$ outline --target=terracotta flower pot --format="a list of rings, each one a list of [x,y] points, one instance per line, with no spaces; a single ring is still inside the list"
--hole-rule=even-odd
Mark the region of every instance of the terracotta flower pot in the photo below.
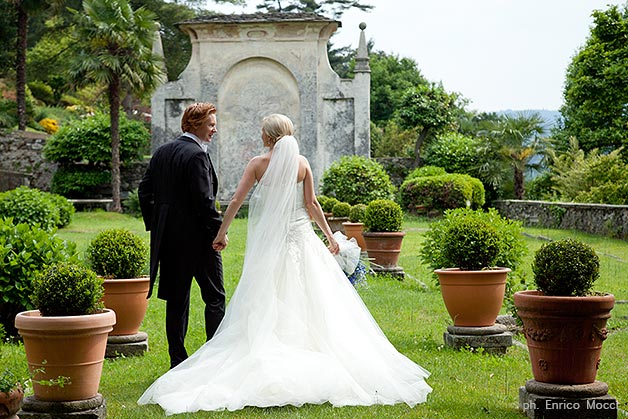
[[[363,237],[365,241],[366,249],[369,258],[373,259],[374,263],[383,267],[388,268],[397,266],[402,244],[402,241],[406,233],[404,232],[363,232]]]
[[[355,238],[359,247],[364,251],[366,250],[366,244],[364,238],[362,234],[364,226],[364,224],[362,223],[343,222],[342,225],[344,229],[344,234],[349,238]]]
[[[517,312],[523,323],[523,331],[526,337],[534,379],[540,382],[558,384],[586,384],[595,382],[603,342],[607,336],[606,324],[615,301],[613,294],[580,297],[560,296],[547,296],[535,290],[515,292],[514,299]]]
[[[150,277],[141,277],[143,278],[125,279],[106,279],[104,282],[104,295],[103,300],[106,307],[116,312],[116,323],[109,335],[111,336],[130,335],[137,334],[145,316],[148,304],[147,296],[149,291],[150,281]]]
[[[8,393],[0,392],[0,418],[5,419],[19,419],[16,414],[22,406],[24,397],[24,393],[22,388],[20,385],[18,388],[10,391]]]
[[[89,399],[97,395],[101,376],[108,335],[115,323],[116,317],[114,311],[106,309],[96,314],[72,316],[41,316],[38,310],[21,312],[16,316],[15,325],[23,339],[29,370],[34,374],[33,387],[35,398],[45,401],[72,401]],[[69,377],[71,383],[64,383],[63,387],[56,385],[41,385],[36,381],[47,380],[55,380],[60,377]]]
[[[442,298],[449,314],[454,322],[454,326],[467,327],[482,327],[494,325],[503,303],[507,275],[511,270],[507,268],[501,268],[472,271],[463,271],[457,268],[447,268],[433,271],[438,275]]]
[[[347,217],[332,217],[334,216],[326,218],[332,232],[340,231],[341,233],[345,234],[343,226],[343,223],[348,221],[350,219]]]

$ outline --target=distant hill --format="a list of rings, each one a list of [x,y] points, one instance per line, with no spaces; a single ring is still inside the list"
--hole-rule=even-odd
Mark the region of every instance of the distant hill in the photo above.
[[[548,110],[544,109],[538,109],[516,110],[518,111],[507,109],[509,110],[505,110],[494,112],[501,115],[515,116],[522,113],[525,114],[538,113],[542,117],[545,122],[545,127],[547,134],[556,125],[561,115],[559,111]]]

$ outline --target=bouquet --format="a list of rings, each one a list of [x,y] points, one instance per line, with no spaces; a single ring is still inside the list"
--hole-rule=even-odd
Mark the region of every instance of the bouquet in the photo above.
[[[366,284],[366,280],[367,266],[361,258],[361,250],[357,243],[355,238],[348,239],[345,235],[338,231],[335,231],[334,237],[338,243],[340,250],[334,257],[353,286]]]

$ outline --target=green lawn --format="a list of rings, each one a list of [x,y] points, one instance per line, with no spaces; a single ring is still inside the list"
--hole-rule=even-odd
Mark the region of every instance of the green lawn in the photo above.
[[[510,348],[505,356],[494,356],[466,351],[455,351],[443,346],[443,333],[451,322],[430,272],[419,262],[418,253],[428,221],[409,217],[404,223],[405,237],[400,262],[407,274],[405,281],[379,277],[369,277],[368,287],[359,289],[359,293],[383,330],[397,349],[433,373],[428,381],[434,390],[427,402],[412,409],[405,405],[335,408],[328,405],[261,409],[249,408],[235,412],[200,413],[173,416],[179,418],[345,418],[349,419],[362,418],[524,418],[518,410],[518,388],[532,377],[525,344],[518,344]],[[164,302],[153,297],[141,330],[148,333],[150,350],[144,356],[105,361],[100,391],[106,399],[108,417],[119,419],[164,417],[159,406],[137,406],[136,401],[148,385],[167,370],[169,364],[164,331]],[[612,292],[618,300],[628,300],[628,283],[626,279],[628,264],[628,242],[574,232],[555,230],[525,229],[527,243],[530,250],[525,263],[525,279],[531,283],[530,263],[533,251],[549,238],[576,237],[593,245],[601,258],[601,277],[594,289]],[[628,375],[624,356],[628,347],[628,319],[628,304],[621,304],[614,309],[608,325],[611,332],[605,343],[598,379],[607,383],[611,394],[619,401],[621,410],[628,410]],[[76,242],[80,251],[84,251],[92,237],[103,228],[124,227],[141,234],[148,241],[148,236],[139,220],[115,213],[76,213],[71,224],[58,232],[59,236]],[[230,230],[230,246],[223,254],[225,270],[225,285],[229,296],[233,291],[240,275],[246,237],[246,219],[236,219]],[[198,290],[194,289],[187,345],[191,353],[203,343],[202,304]],[[26,369],[23,347],[3,343],[0,347],[0,370],[6,365],[18,363]],[[526,343],[521,335],[514,339],[519,343]]]

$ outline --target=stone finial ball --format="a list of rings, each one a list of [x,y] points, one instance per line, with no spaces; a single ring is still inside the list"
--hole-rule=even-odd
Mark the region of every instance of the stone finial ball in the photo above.
[[[359,28],[362,30],[364,30],[367,26],[365,22],[361,22],[359,25]]]

